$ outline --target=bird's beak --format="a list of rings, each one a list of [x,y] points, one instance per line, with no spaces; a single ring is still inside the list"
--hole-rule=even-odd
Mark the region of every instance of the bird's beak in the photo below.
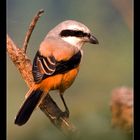
[[[89,40],[90,43],[95,44],[99,44],[98,39],[97,41],[97,37],[96,39],[93,35],[90,35]]]

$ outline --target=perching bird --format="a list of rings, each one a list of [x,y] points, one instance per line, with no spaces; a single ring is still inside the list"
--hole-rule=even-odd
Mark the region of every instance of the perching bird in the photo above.
[[[68,117],[69,115],[69,111],[67,106],[63,97],[64,91],[71,86],[75,79],[78,73],[81,60],[83,53],[81,47],[87,42],[94,44],[98,44],[98,40],[93,36],[88,28],[83,24],[79,22],[72,20],[68,20],[59,24],[50,31],[40,45],[39,49],[36,54],[33,63],[32,71],[34,79],[35,84],[32,86],[28,92],[25,97],[26,98],[17,115],[15,120],[15,124],[20,125],[22,125],[26,123],[30,117],[34,109],[39,105],[46,95],[51,90],[58,90],[61,98],[63,102],[65,109],[65,113]]]

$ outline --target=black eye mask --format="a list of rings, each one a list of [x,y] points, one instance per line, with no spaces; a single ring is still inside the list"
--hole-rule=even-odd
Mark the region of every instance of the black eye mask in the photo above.
[[[79,37],[90,37],[90,34],[88,33],[84,33],[83,31],[75,30],[62,30],[60,34],[61,37],[66,37],[70,36]]]

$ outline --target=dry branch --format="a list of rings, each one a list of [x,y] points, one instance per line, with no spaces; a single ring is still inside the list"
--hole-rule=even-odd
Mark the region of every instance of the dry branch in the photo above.
[[[27,46],[32,32],[36,24],[36,23],[43,11],[44,10],[40,10],[36,15],[32,21],[30,25],[29,30],[26,35],[23,47],[22,49],[18,48],[14,43],[11,38],[7,35],[7,50],[8,54],[11,59],[11,60],[15,65],[21,74],[23,79],[26,83],[28,87],[31,87],[34,83],[32,73],[32,65],[30,59],[27,57],[26,52]],[[74,130],[76,130],[73,124],[71,124],[68,118],[64,118],[64,116],[60,116],[61,113],[62,115],[62,111],[53,100],[49,94],[47,94],[45,98],[42,102],[39,107],[41,107],[40,108],[50,120],[53,124],[54,125],[65,133],[73,132],[77,132]]]
[[[25,39],[23,44],[23,48],[22,48],[25,53],[26,53],[28,43],[34,28],[37,22],[40,17],[44,12],[44,10],[42,9],[40,10],[39,11],[35,16],[32,21],[26,34]]]

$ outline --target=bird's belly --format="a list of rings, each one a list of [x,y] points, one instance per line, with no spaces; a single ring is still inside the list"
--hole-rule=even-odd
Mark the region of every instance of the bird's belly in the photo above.
[[[75,79],[78,73],[79,68],[75,68],[63,74],[59,74],[52,76],[51,76],[47,78],[42,81],[40,86],[38,86],[42,89],[44,90],[42,91],[48,92],[50,90],[60,90],[60,92],[64,92],[65,90],[71,86]]]
[[[77,68],[73,69],[63,75],[63,77],[61,83],[60,91],[63,92],[64,92],[64,90],[70,87],[74,81],[78,73],[79,69],[80,68]]]

